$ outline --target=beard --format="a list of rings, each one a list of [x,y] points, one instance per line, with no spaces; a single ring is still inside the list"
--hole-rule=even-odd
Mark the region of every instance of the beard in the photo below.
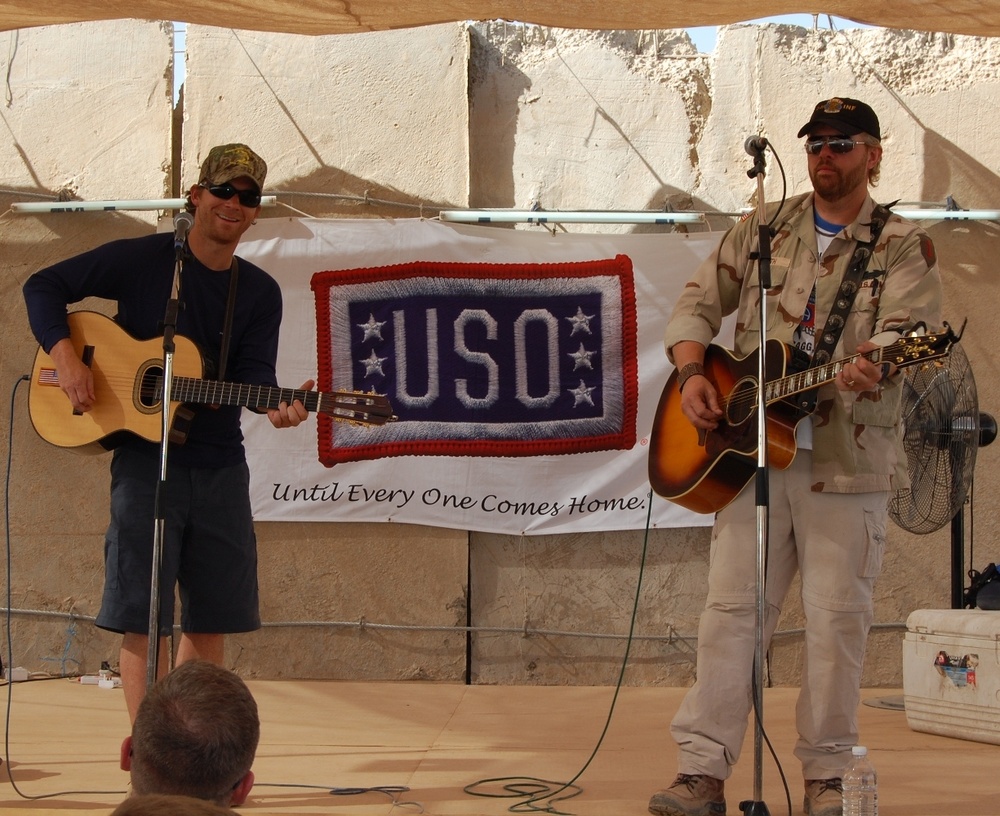
[[[854,192],[858,187],[867,185],[867,162],[863,162],[855,167],[843,171],[831,162],[823,162],[810,169],[809,173],[816,195],[830,203],[836,203]],[[817,173],[821,169],[830,172],[821,176]]]

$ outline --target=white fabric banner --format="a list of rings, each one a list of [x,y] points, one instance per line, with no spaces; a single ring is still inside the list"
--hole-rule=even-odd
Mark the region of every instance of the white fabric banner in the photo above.
[[[276,277],[283,291],[284,309],[277,368],[280,386],[291,388],[317,378],[320,391],[373,390],[387,397],[399,421],[376,427],[359,427],[316,415],[297,429],[275,431],[266,419],[245,411],[243,423],[252,478],[252,501],[256,520],[397,522],[511,534],[541,534],[645,528],[648,512],[654,527],[708,525],[713,518],[688,512],[653,494],[651,511],[647,464],[649,435],[659,397],[671,369],[662,346],[662,334],[674,300],[696,267],[717,245],[722,233],[651,235],[574,235],[420,221],[273,219],[262,219],[238,252]]]

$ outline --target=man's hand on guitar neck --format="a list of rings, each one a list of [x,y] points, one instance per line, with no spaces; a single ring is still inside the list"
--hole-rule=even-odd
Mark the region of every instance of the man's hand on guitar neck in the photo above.
[[[58,375],[59,388],[64,392],[70,401],[75,412],[83,413],[93,409],[96,397],[92,370],[82,361],[70,339],[64,338],[54,344],[48,353],[55,365]]]
[[[296,427],[308,417],[308,412],[300,400],[294,400],[290,405],[284,402],[280,403],[278,408],[267,410],[267,416],[275,428],[283,428]],[[311,379],[303,383],[299,390],[309,391],[315,387],[315,381]]]
[[[719,405],[717,389],[704,374],[695,374],[687,377],[680,389],[682,411],[694,427],[701,430],[713,430],[717,428],[723,412]],[[683,371],[686,365],[696,363],[699,367],[703,365],[706,348],[696,341],[681,341],[674,345],[671,350],[675,365],[679,371]]]
[[[852,362],[846,362],[834,381],[837,388],[843,391],[852,391],[858,393],[877,390],[879,384],[884,378],[882,365],[873,363],[863,356],[859,356]],[[859,355],[875,350],[880,346],[869,340],[856,347]],[[884,376],[889,376],[891,372],[887,371]]]

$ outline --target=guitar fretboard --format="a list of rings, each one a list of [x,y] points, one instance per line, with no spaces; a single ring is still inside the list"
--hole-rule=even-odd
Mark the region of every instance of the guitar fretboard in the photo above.
[[[863,357],[871,362],[880,363],[884,349],[879,348],[863,354],[859,354],[823,365],[809,368],[803,371],[785,376],[767,383],[765,390],[765,399],[768,404],[795,394],[810,390],[835,379],[847,363],[852,363]]]
[[[171,401],[183,403],[238,406],[261,410],[277,409],[281,403],[289,404],[298,399],[308,411],[350,421],[371,424],[381,424],[394,420],[388,401],[380,395],[349,392],[320,392],[261,385],[253,385],[177,376],[172,379]],[[157,401],[162,400],[163,380],[161,375],[155,379],[154,396]]]
[[[218,405],[235,405],[261,410],[276,409],[282,401],[289,405],[295,400],[300,400],[309,411],[320,411],[320,392],[259,385],[254,385],[181,377],[174,377],[172,382],[173,390],[171,397],[174,401]]]

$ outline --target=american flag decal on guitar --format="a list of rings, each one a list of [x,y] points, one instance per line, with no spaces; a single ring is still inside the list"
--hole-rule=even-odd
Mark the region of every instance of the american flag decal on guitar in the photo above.
[[[46,367],[40,369],[36,380],[37,384],[41,385],[58,386],[59,382],[58,374],[56,368]]]

